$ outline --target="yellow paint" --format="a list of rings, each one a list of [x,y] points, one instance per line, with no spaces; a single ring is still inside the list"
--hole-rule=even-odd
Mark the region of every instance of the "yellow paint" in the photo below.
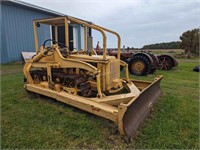
[[[33,92],[51,97],[65,103],[102,117],[106,118],[118,124],[118,129],[120,133],[124,135],[124,124],[123,119],[129,106],[147,90],[157,83],[162,79],[162,76],[156,78],[154,82],[137,81],[129,80],[128,65],[124,62],[120,60],[120,50],[121,40],[118,33],[91,23],[71,17],[59,17],[55,18],[43,19],[33,21],[34,29],[34,36],[36,51],[36,56],[25,64],[23,71],[27,81],[24,86],[28,90]],[[69,56],[66,57],[61,54],[58,44],[52,45],[48,48],[41,46],[40,48],[40,52],[38,52],[38,39],[36,23],[51,25],[55,27],[55,39],[58,40],[58,35],[57,26],[65,26],[65,43],[69,48],[68,22],[84,25],[84,51],[77,51],[67,52]],[[54,69],[59,69],[65,73],[72,74],[79,74],[92,77],[88,82],[91,86],[93,90],[97,91],[96,97],[89,98],[78,95],[78,87],[67,87],[61,84],[59,79],[53,80],[52,71]],[[87,29],[90,28],[98,31],[102,34],[103,40],[103,55],[98,57],[93,49],[93,55],[87,55]],[[106,55],[106,36],[105,32],[111,33],[117,36],[118,40],[118,53],[117,58]],[[45,78],[42,80],[38,78],[32,78],[30,72],[31,69],[40,69],[46,71],[47,75],[47,79]],[[120,79],[120,65],[126,67],[126,79]],[[119,94],[119,92],[126,89],[126,93]]]

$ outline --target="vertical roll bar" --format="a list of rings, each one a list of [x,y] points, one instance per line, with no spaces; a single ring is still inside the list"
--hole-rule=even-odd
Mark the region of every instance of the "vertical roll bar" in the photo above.
[[[121,43],[121,39],[119,34],[115,32],[100,26],[94,24],[90,24],[87,22],[73,18],[74,17],[68,17],[69,20],[82,24],[85,26],[95,29],[101,32],[103,37],[103,58],[106,59],[106,36],[104,32],[105,31],[106,31],[113,34],[117,36],[118,40],[118,44],[117,55],[117,59],[121,60],[120,59],[120,51]]]
[[[95,26],[104,30],[117,36],[118,40],[118,44],[117,55],[117,59],[121,60],[120,59],[120,51],[121,43],[121,39],[120,35],[116,32],[110,30],[100,26],[93,24]]]

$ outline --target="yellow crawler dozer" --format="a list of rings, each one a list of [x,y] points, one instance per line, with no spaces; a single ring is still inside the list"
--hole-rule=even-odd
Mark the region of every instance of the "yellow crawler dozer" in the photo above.
[[[33,21],[34,29],[34,36],[36,52],[36,55],[26,62],[23,70],[25,77],[25,81],[24,88],[29,91],[50,97],[62,102],[110,120],[117,124],[119,132],[129,138],[134,134],[140,124],[148,114],[152,105],[159,96],[161,94],[160,83],[162,76],[158,76],[152,82],[129,79],[128,68],[127,64],[120,60],[120,46],[121,42],[119,34],[110,30],[88,22],[68,16],[62,17],[43,19]],[[69,38],[68,33],[69,23],[80,24],[84,29],[84,50],[69,51]],[[103,55],[97,55],[92,47],[92,38],[88,37],[87,30],[91,29],[99,31],[103,37]],[[38,44],[38,34],[37,29],[41,24],[50,25],[54,30],[54,39],[47,39],[39,49]],[[118,53],[117,58],[114,56],[106,56],[106,32],[116,35],[118,39]],[[58,43],[58,27],[63,26],[65,30],[65,44]],[[120,66],[125,66],[126,78],[120,78]],[[51,44],[47,46],[48,40]]]

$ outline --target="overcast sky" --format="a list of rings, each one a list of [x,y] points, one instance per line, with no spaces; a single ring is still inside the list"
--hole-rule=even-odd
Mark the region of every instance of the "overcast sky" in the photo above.
[[[185,31],[195,28],[199,27],[200,23],[200,0],[56,0],[52,1],[48,0],[21,0],[41,7],[47,8],[64,14],[91,21],[96,24],[100,25],[117,32],[121,35],[122,45],[125,45],[127,47],[136,47],[140,48],[144,45],[149,44],[164,42],[178,41],[181,34]],[[108,34],[107,37],[108,43],[108,47],[117,47],[117,41],[115,37]],[[98,39],[102,45],[102,42],[100,35],[95,32],[93,32],[95,46]]]

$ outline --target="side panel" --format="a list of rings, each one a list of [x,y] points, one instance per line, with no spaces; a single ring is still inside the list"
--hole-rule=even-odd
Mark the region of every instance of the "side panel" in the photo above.
[[[111,89],[113,82],[113,80],[118,79],[120,79],[120,60],[116,59],[117,58],[114,58],[110,59],[108,63],[99,63],[97,64],[98,68],[101,72],[101,86],[103,91],[109,91]]]
[[[70,105],[86,111],[93,114],[106,118],[116,123],[118,121],[117,118],[118,112],[117,108],[106,104],[101,104],[85,98],[66,93],[67,92],[58,92],[48,89],[43,88],[36,86],[28,84],[25,85],[25,86],[27,90],[40,94],[53,98],[59,101]]]
[[[35,52],[34,38],[33,31],[33,25],[32,21],[35,19],[53,17],[39,12],[34,11],[24,8],[18,7],[14,5],[9,5],[2,3],[1,6],[1,25],[2,23],[1,31],[4,31],[1,33],[2,41],[1,39],[2,44],[1,49],[1,58],[2,58],[0,63],[6,63],[14,61],[18,61],[22,60],[22,57],[21,52],[25,51],[28,52]],[[41,34],[39,38],[41,40],[40,45],[42,43],[44,39],[50,38],[50,36],[49,27],[41,27],[40,29]]]
[[[110,62],[107,66],[106,71],[105,75],[106,73],[106,86],[108,91],[111,86],[112,86],[113,80],[118,79],[120,79],[120,61],[117,59],[113,59],[112,61],[112,58]]]

